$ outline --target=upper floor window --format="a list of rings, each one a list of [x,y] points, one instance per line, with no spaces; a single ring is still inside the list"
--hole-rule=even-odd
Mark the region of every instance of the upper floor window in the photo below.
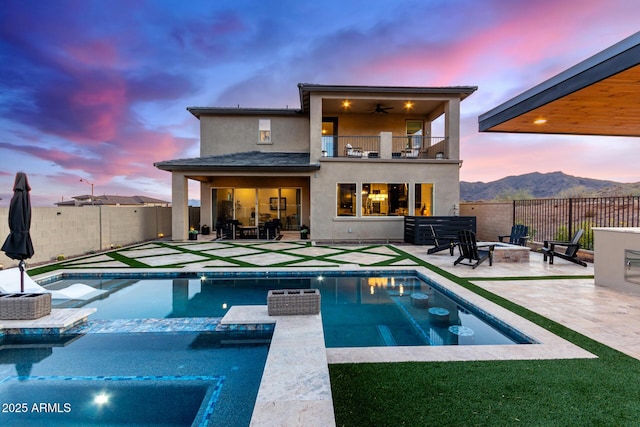
[[[271,119],[259,119],[259,138],[258,143],[263,144],[272,144],[271,135]]]

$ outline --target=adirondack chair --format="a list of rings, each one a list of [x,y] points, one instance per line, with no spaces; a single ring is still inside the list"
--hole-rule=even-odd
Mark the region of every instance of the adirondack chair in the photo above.
[[[451,256],[455,255],[454,254],[454,249],[457,243],[457,239],[453,236],[440,236],[439,238],[434,229],[433,225],[429,225],[435,245],[433,248],[429,248],[427,251],[428,254],[431,254],[445,250],[449,250]]]
[[[544,247],[542,248],[543,256],[543,260],[546,261],[549,259],[549,265],[553,264],[554,257],[558,257],[577,264],[587,267],[587,264],[583,261],[577,258],[577,254],[580,248],[579,240],[580,240],[585,230],[579,229],[575,234],[571,241],[566,242],[560,241],[544,241]],[[555,246],[562,246],[567,248],[564,253],[556,251]]]
[[[511,229],[511,235],[502,235],[498,236],[499,242],[504,242],[503,238],[504,239],[508,237],[509,239],[508,243],[515,245],[526,246],[528,238],[529,238],[528,233],[528,226],[521,224],[515,224]]]
[[[457,245],[461,254],[454,263],[454,266],[461,263],[464,265],[469,265],[474,269],[484,261],[489,258],[489,265],[492,266],[493,258],[493,252],[495,248],[495,244],[478,245],[477,242],[475,233],[468,230],[459,231]]]

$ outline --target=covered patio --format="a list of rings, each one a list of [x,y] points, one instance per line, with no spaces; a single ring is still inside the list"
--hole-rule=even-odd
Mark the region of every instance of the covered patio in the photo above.
[[[640,31],[614,45],[483,114],[479,118],[479,132],[491,132],[561,134],[640,137]],[[613,287],[622,291],[640,295],[640,283],[636,280],[630,282],[628,272],[634,261],[627,254],[640,249],[640,228],[594,228],[594,258],[595,284]]]

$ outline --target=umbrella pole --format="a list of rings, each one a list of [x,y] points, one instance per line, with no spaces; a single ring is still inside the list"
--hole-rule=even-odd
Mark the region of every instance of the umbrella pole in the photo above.
[[[19,265],[19,269],[21,274],[20,277],[20,292],[23,293],[24,293],[24,278],[25,264],[24,260],[20,260]]]

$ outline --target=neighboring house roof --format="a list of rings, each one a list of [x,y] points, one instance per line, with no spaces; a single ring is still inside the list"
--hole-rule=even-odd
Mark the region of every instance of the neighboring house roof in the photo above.
[[[321,167],[318,163],[310,164],[310,154],[297,152],[269,152],[251,151],[221,155],[171,160],[154,163],[154,165],[160,169],[170,171],[198,170],[217,171],[241,170],[244,171],[268,171],[291,172],[310,171],[317,170]]]
[[[110,206],[133,206],[156,205],[163,205],[168,206],[170,202],[145,196],[130,196],[108,195],[102,195],[94,196],[92,201],[92,195],[80,195],[72,197],[73,200],[65,201],[56,203],[57,206],[97,205]]]
[[[479,132],[508,132],[624,136],[640,136],[640,31],[629,37],[487,112],[479,116]],[[538,124],[534,123],[539,118],[547,121]]]

